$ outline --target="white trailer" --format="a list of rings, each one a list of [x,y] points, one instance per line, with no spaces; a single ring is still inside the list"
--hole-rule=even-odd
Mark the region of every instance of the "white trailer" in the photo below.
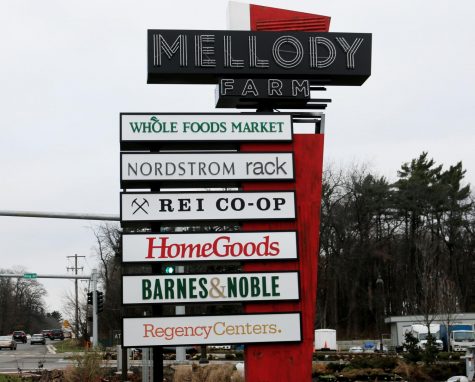
[[[324,350],[337,351],[336,334],[336,330],[332,329],[318,329],[314,331],[314,347],[316,351],[320,350]]]
[[[409,329],[412,333],[418,340],[418,345],[421,349],[425,348],[427,342],[427,338],[429,333],[429,329],[427,325],[419,324],[412,324]],[[440,324],[430,324],[430,333],[436,340],[436,345],[439,350],[443,350],[443,343],[440,339]]]

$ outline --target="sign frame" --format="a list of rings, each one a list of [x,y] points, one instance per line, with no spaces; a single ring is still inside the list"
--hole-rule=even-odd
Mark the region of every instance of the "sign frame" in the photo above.
[[[246,303],[253,303],[257,302],[261,304],[287,302],[299,302],[302,294],[301,292],[300,273],[298,270],[284,270],[280,271],[250,272],[239,272],[225,273],[221,274],[223,277],[228,276],[244,276],[278,274],[296,274],[296,287],[297,298],[273,298],[269,299],[254,297],[251,299],[242,299],[238,298],[230,300],[224,299],[217,299],[216,301],[203,299],[195,301],[178,301],[174,302],[166,301],[147,301],[128,303],[124,303],[124,278],[144,277],[159,278],[163,278],[167,277],[172,278],[199,276],[210,276],[208,277],[220,276],[216,273],[207,273],[203,272],[197,273],[189,273],[159,274],[161,275],[153,274],[121,275],[121,287],[122,307],[146,305],[146,306],[150,306],[154,304],[161,305],[179,305],[210,304],[223,304]]]
[[[216,258],[200,260],[181,259],[177,260],[176,258],[172,259],[164,258],[163,261],[155,259],[147,261],[124,261],[124,255],[122,255],[122,265],[133,264],[153,264],[170,263],[179,264],[183,263],[187,264],[194,263],[205,263],[212,262],[216,263],[232,261],[248,262],[261,261],[270,261],[274,262],[291,261],[299,261],[299,237],[296,230],[270,230],[268,231],[232,231],[210,232],[201,231],[199,232],[177,232],[167,233],[153,231],[145,233],[141,232],[122,233],[120,239],[121,247],[124,253],[124,237],[131,236],[159,236],[163,235],[170,236],[174,236],[178,237],[184,235],[202,235],[217,236],[221,235],[238,236],[253,234],[274,234],[285,233],[292,234],[295,245],[292,249],[295,253],[295,257],[289,258],[278,258],[270,257],[263,259],[259,257],[251,258],[244,257],[244,258],[237,257],[225,258]]]
[[[153,345],[148,344],[146,345],[125,345],[124,342],[125,337],[124,326],[125,320],[134,319],[141,320],[149,318],[153,319],[157,318],[162,319],[184,318],[190,320],[194,317],[200,318],[219,317],[228,317],[237,316],[241,317],[252,316],[267,316],[290,315],[298,315],[299,324],[298,327],[299,340],[285,341],[265,341],[260,342],[250,341],[241,341],[237,340],[234,342],[227,340],[222,341],[224,342],[217,342],[203,343],[203,345],[237,344],[252,344],[259,343],[263,344],[296,343],[301,343],[303,340],[302,313],[299,311],[282,311],[284,312],[261,313],[246,313],[210,315],[188,315],[182,316],[170,315],[166,315],[158,317],[128,316],[122,317],[122,329],[121,344],[123,348],[136,347],[149,347],[154,348],[158,347],[181,346],[189,346],[200,345],[200,343],[189,343]]]
[[[120,152],[120,181],[122,189],[145,188],[165,183],[178,183],[182,186],[194,187],[198,184],[206,183],[209,184],[217,184],[235,182],[273,182],[277,181],[282,182],[295,182],[295,170],[294,155],[293,151],[277,152],[227,152],[219,152],[208,150],[204,151],[188,150],[185,152],[157,152],[148,153],[136,152]],[[160,156],[170,155],[170,156],[197,155],[209,155],[211,157],[219,156],[219,160],[226,156],[231,156],[242,157],[245,161],[245,157],[254,154],[265,156],[268,155],[290,154],[291,158],[291,163],[290,165],[292,173],[290,177],[261,178],[257,177],[244,178],[238,177],[234,178],[228,177],[221,177],[215,178],[201,177],[197,179],[190,178],[176,179],[152,179],[124,179],[123,169],[124,156]]]
[[[156,192],[120,192],[120,221],[122,225],[139,224],[152,224],[159,221],[166,222],[206,222],[213,221],[217,223],[227,221],[296,221],[298,218],[297,212],[296,190],[276,190],[254,191],[233,191],[198,191]],[[173,218],[169,219],[165,218],[148,218],[133,220],[124,220],[123,215],[123,196],[126,195],[130,196],[133,195],[185,195],[201,194],[203,195],[222,194],[227,196],[243,194],[268,194],[271,193],[276,193],[293,194],[293,207],[294,216],[289,218],[277,217],[262,217],[246,218],[232,217],[228,218],[224,217],[219,218],[215,217],[204,218]]]
[[[270,137],[260,137],[256,133],[256,137],[248,138],[241,138],[237,135],[235,139],[220,139],[218,134],[205,139],[197,140],[195,136],[187,139],[173,139],[173,137],[164,139],[136,140],[128,140],[124,138],[123,130],[124,116],[158,116],[162,115],[167,116],[217,116],[242,117],[251,119],[256,116],[256,113],[245,112],[241,113],[190,113],[154,112],[121,112],[119,118],[120,150],[139,150],[152,145],[172,143],[192,143],[195,145],[198,143],[219,143],[230,142],[238,144],[241,142],[245,142],[249,143],[254,142],[291,142],[293,138],[294,125],[292,113],[271,113],[267,112],[259,113],[257,115],[271,118],[277,115],[283,117],[288,118],[289,128],[289,133],[287,138],[278,139]]]

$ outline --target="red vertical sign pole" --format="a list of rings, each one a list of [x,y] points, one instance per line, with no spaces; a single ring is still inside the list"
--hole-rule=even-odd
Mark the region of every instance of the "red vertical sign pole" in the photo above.
[[[311,381],[315,315],[316,311],[317,268],[318,258],[323,154],[324,134],[295,134],[291,144],[241,144],[241,151],[294,151],[295,183],[242,183],[242,190],[296,190],[297,219],[293,222],[249,222],[242,225],[242,231],[271,230],[285,230],[289,229],[297,231],[299,260],[282,262],[254,262],[243,266],[244,271],[271,271],[298,270],[300,275],[300,301],[287,303],[245,304],[244,309],[247,313],[282,312],[302,312],[302,342],[294,344],[269,344],[245,345],[245,373],[247,382]]]
[[[294,151],[295,171],[295,184],[283,183],[273,184],[256,184],[246,183],[241,186],[245,190],[296,190],[297,220],[294,222],[251,222],[243,224],[243,231],[291,229],[298,231],[299,262],[274,263],[258,263],[246,264],[242,267],[246,271],[265,271],[298,270],[300,274],[300,302],[294,303],[247,304],[243,307],[247,313],[266,312],[300,311],[302,315],[302,342],[298,344],[269,344],[247,345],[245,349],[245,373],[247,382],[311,381],[314,328],[316,307],[317,274],[322,180],[323,148],[324,139],[323,134],[298,134],[293,136],[293,143],[289,145],[276,144],[260,145],[241,145],[241,151]],[[300,30],[328,32],[330,23],[330,17],[254,5],[250,4],[250,22],[251,30]]]

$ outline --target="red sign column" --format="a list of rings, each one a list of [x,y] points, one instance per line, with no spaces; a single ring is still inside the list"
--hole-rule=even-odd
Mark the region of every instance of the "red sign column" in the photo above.
[[[317,274],[321,197],[324,134],[296,134],[293,139],[293,143],[288,145],[268,144],[270,145],[251,144],[241,145],[241,151],[285,151],[291,148],[294,152],[295,172],[295,183],[246,183],[242,185],[243,190],[289,190],[295,187],[297,208],[297,222],[254,222],[244,223],[242,227],[243,231],[295,229],[298,233],[299,262],[261,262],[243,265],[244,271],[255,271],[300,270],[300,302],[290,303],[246,304],[244,308],[246,313],[265,312],[302,312],[302,342],[297,344],[273,344],[245,345],[245,364],[246,382],[307,381],[311,380],[316,302]]]

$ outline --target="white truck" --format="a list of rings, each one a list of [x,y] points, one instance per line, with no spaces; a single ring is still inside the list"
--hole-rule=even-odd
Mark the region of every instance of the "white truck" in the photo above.
[[[318,350],[323,351],[337,351],[336,334],[336,330],[332,329],[318,329],[314,331],[314,348],[317,352]]]
[[[427,343],[427,338],[429,333],[429,329],[427,325],[421,324],[414,324],[409,326],[406,330],[406,332],[409,331],[418,339],[418,346],[422,349],[424,349]],[[443,342],[440,338],[440,324],[430,324],[430,334],[435,337],[436,341],[436,345],[439,350],[443,350]]]
[[[453,351],[460,352],[464,352],[470,347],[475,346],[475,332],[472,330],[454,330],[450,332],[450,346]]]

